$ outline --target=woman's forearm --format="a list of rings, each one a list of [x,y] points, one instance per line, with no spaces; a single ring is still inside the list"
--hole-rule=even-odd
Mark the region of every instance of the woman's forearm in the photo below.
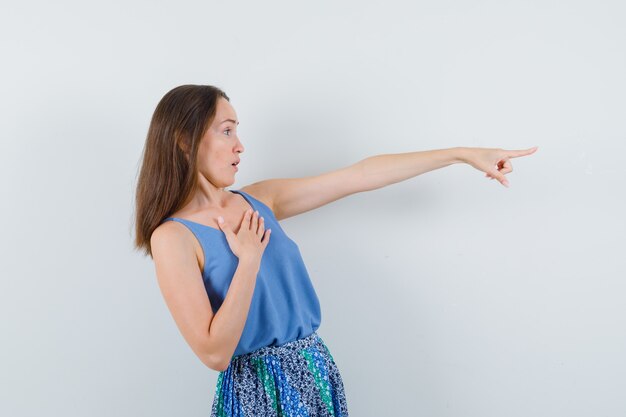
[[[210,323],[207,351],[211,353],[211,359],[206,361],[220,370],[226,369],[238,344],[244,329],[256,284],[257,275],[260,267],[260,261],[239,259],[239,263],[223,302]]]
[[[384,154],[372,156],[362,160],[359,162],[360,170],[364,183],[364,190],[371,190],[379,188],[411,178],[424,173],[456,163],[464,162],[464,156],[467,148],[461,147],[422,151],[394,154]]]

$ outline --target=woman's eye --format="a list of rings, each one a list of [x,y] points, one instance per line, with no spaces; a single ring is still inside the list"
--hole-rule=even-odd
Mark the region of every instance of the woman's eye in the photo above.
[[[231,130],[232,129],[227,129],[223,132],[230,132]],[[230,136],[230,135],[229,134],[229,136]]]

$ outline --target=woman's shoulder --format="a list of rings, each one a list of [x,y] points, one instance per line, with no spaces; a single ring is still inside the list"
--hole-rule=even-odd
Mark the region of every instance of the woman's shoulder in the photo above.
[[[273,199],[270,193],[269,187],[265,186],[265,181],[261,181],[255,183],[244,186],[238,189],[238,191],[241,191],[247,194],[266,207],[274,214]]]
[[[182,260],[192,261],[193,258],[189,258],[190,253],[195,253],[195,261],[202,270],[204,262],[204,255],[203,250],[194,234],[189,228],[177,221],[164,221],[153,231],[150,241],[153,260],[162,256],[170,258],[177,256]]]
[[[165,220],[156,227],[151,236],[150,241],[153,248],[157,246],[163,249],[166,253],[175,248],[179,248],[181,247],[197,249],[196,244],[197,241],[195,237],[188,227],[177,221],[169,220]]]

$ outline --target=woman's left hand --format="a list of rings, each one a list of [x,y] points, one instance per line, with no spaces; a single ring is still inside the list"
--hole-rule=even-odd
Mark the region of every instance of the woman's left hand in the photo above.
[[[524,150],[506,150],[498,148],[465,148],[465,154],[464,161],[475,168],[486,173],[485,176],[492,179],[496,178],[499,182],[508,187],[509,183],[504,174],[512,172],[512,166],[509,159],[529,155],[535,152],[538,147],[535,147]]]

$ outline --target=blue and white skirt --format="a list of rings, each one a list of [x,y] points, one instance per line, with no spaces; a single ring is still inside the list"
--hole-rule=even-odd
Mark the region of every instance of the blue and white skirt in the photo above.
[[[251,417],[256,416],[297,417],[348,417],[347,403],[342,379],[337,366],[329,350],[319,335],[315,332],[306,337],[277,346],[266,346],[249,353],[233,357],[227,369],[219,373],[210,417]]]

